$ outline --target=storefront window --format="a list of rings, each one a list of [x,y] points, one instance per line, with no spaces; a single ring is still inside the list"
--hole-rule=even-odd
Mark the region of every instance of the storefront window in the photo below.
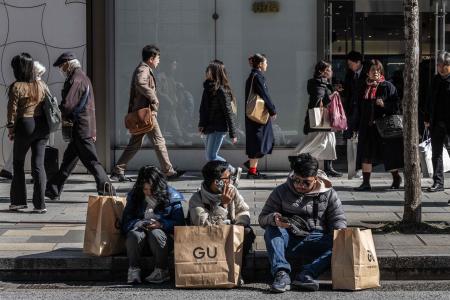
[[[140,51],[145,44],[156,44],[161,50],[161,65],[156,71],[160,104],[158,119],[168,145],[176,147],[197,147],[203,145],[203,141],[197,132],[198,110],[200,104],[205,70],[208,64],[216,56],[225,63],[238,104],[239,144],[245,145],[244,106],[244,94],[245,82],[250,71],[247,57],[256,52],[267,54],[269,66],[266,76],[270,93],[278,111],[278,118],[274,123],[274,128],[277,146],[295,146],[303,137],[302,131],[308,96],[306,90],[307,79],[312,76],[314,64],[317,58],[317,0],[290,0],[278,1],[280,11],[255,13],[252,9],[252,1],[232,0],[191,0],[116,0],[115,10],[116,28],[116,43],[115,54],[116,60],[115,89],[116,97],[115,110],[116,125],[115,147],[121,147],[127,144],[129,137],[122,120],[127,111],[131,76],[140,59]],[[227,140],[223,147],[233,147]],[[215,11],[219,18],[214,22],[213,15]]]

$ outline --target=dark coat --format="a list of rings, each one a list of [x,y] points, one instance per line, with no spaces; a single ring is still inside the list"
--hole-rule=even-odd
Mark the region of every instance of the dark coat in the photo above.
[[[219,89],[215,90],[213,81],[204,81],[204,88],[200,108],[200,114],[199,127],[203,127],[203,133],[207,134],[215,132],[228,132],[231,139],[232,138],[236,137],[236,124],[235,115],[232,109],[232,96],[229,92],[225,91],[223,87],[219,87]]]
[[[436,127],[440,122],[446,125],[447,131],[450,130],[450,76],[444,78],[438,74],[433,79],[425,108],[424,121],[430,123],[431,130]]]
[[[184,215],[181,201],[185,201],[183,195],[173,188],[169,186],[170,203],[163,207],[157,206],[153,212],[159,217],[159,221],[163,226],[163,231],[169,234],[173,234],[174,230],[174,226],[181,226],[185,225]],[[145,200],[139,202],[134,195],[132,190],[127,197],[127,203],[122,215],[122,225],[121,232],[125,235],[131,230],[132,230],[137,222],[144,219],[145,211],[147,207]]]
[[[73,131],[76,131],[81,138],[87,138],[96,137],[96,129],[95,106],[93,88],[90,80],[87,75],[83,72],[81,68],[76,68],[66,80],[63,87],[62,94],[62,100],[60,107],[63,119],[73,121],[74,125]],[[80,103],[87,90],[88,85],[89,87],[89,92],[86,104],[84,105]],[[79,113],[74,114],[75,111],[79,111]]]
[[[369,121],[379,119],[386,115],[392,115],[401,114],[401,102],[394,85],[387,81],[383,81],[378,86],[376,94],[376,99],[381,98],[384,102],[384,107],[375,105],[375,100],[368,100],[363,98],[368,84],[361,91],[358,109],[359,111],[358,118],[352,128],[358,128],[358,139],[357,162],[357,167],[360,167],[365,158],[373,158],[372,164],[383,163],[387,171],[394,169],[403,168],[404,164],[403,155],[403,137],[385,139],[380,136],[374,123]]]
[[[348,129],[344,133],[344,138],[351,138],[355,130],[352,128],[352,124],[355,124],[355,119],[358,119],[358,112],[360,96],[362,92],[366,87],[367,73],[367,67],[364,63],[358,78],[355,80],[355,72],[348,70],[346,74],[344,85],[344,89],[342,94],[343,98],[343,104],[346,115],[348,122]]]
[[[309,95],[308,109],[306,113],[304,126],[303,131],[306,136],[309,132],[326,131],[331,131],[328,129],[311,129],[310,126],[309,115],[308,110],[315,107],[320,107],[320,99],[324,107],[328,105],[331,101],[330,96],[333,92],[333,88],[326,78],[319,77],[315,77],[308,80],[307,85],[307,91]]]
[[[245,115],[246,137],[246,153],[249,158],[259,158],[266,154],[271,154],[274,144],[274,137],[271,119],[265,124],[259,124],[249,119]],[[253,68],[246,82],[245,95],[245,99],[248,99],[253,78],[253,86],[254,92],[260,96],[264,100],[270,116],[276,115],[276,110],[274,105],[270,98],[265,78],[262,72]]]

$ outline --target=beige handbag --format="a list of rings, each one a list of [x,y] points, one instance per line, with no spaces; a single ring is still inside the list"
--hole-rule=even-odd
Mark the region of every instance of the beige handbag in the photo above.
[[[253,83],[254,75],[251,82],[249,95],[246,104],[246,114],[247,118],[257,123],[265,125],[268,121],[270,116],[264,101],[258,94],[254,92],[253,87]]]

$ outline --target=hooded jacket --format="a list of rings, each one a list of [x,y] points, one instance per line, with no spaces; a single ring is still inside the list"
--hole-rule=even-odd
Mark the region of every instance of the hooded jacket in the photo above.
[[[236,125],[235,114],[232,109],[232,97],[230,93],[226,91],[220,86],[216,91],[214,81],[206,80],[203,85],[204,87],[200,108],[200,114],[199,127],[203,127],[203,133],[206,134],[212,133],[216,131],[221,132],[228,132],[231,139],[232,138],[236,137]]]
[[[236,192],[234,199],[229,204],[226,208],[219,206],[221,202],[221,194],[216,194],[209,192],[202,184],[201,190],[194,193],[189,202],[189,214],[192,225],[197,226],[202,226],[227,224],[226,220],[229,220],[231,224],[237,224],[247,226],[250,224],[250,216],[249,207],[245,202],[243,198],[235,187],[230,185]]]
[[[274,213],[278,212],[282,215],[288,217],[295,215],[299,216],[307,222],[313,230],[320,230],[331,234],[334,229],[347,228],[347,223],[343,208],[336,192],[332,187],[331,182],[323,172],[319,170],[318,181],[312,191],[305,194],[299,193],[295,190],[292,179],[288,178],[286,182],[273,190],[265,204],[259,216],[259,225],[264,228],[268,226],[276,226],[274,218]],[[313,212],[313,205],[314,201],[318,201],[318,218],[314,221]]]

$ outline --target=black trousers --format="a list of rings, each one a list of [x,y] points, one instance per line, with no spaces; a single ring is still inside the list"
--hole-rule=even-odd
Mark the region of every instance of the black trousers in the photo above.
[[[443,147],[447,142],[449,133],[445,125],[441,124],[437,124],[439,125],[435,126],[430,130],[431,134],[432,158],[433,169],[434,171],[433,178],[434,184],[444,185],[444,179],[443,164],[442,155]]]
[[[21,118],[17,120],[15,128],[15,134],[13,148],[13,178],[10,193],[11,205],[27,205],[27,200],[25,178],[24,165],[27,152],[31,147],[31,173],[34,181],[33,200],[34,207],[38,209],[45,209],[45,198],[46,174],[44,166],[45,151],[45,147],[49,137],[49,129],[45,117],[41,116],[37,117],[33,117]]]
[[[242,268],[243,270],[246,266],[246,258],[252,248],[253,243],[256,238],[256,236],[253,231],[253,229],[249,226],[244,228],[244,234],[243,251],[242,264]]]
[[[103,194],[105,183],[111,183],[104,169],[98,159],[94,142],[92,138],[81,138],[74,129],[72,140],[68,145],[64,153],[62,162],[58,172],[47,182],[47,192],[58,197],[61,194],[64,184],[76,166],[79,160],[80,160],[90,173],[94,176],[99,194]]]

